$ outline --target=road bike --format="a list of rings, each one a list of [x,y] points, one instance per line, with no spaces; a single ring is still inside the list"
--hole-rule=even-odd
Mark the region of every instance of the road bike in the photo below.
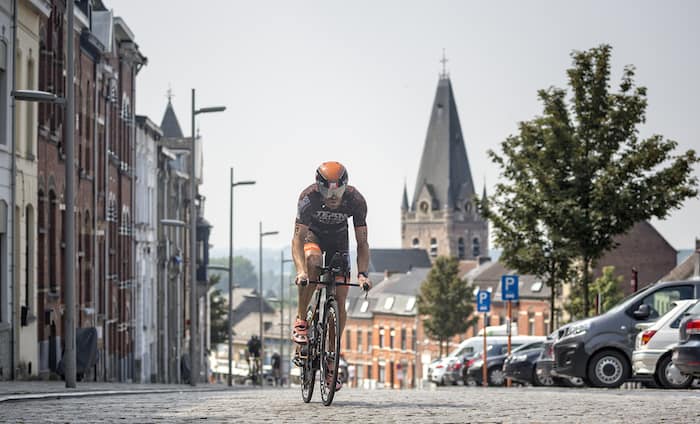
[[[322,401],[325,406],[329,406],[333,400],[336,388],[340,355],[340,314],[336,297],[336,286],[361,286],[357,284],[348,282],[349,268],[348,254],[337,252],[331,260],[329,265],[326,265],[326,254],[323,255],[323,265],[320,269],[319,281],[313,281],[301,282],[302,285],[309,284],[316,284],[320,286],[316,289],[307,309],[306,318],[308,324],[308,343],[300,347],[300,357],[302,361],[301,374],[301,380],[302,398],[306,404],[312,399],[316,378],[316,372],[320,370],[321,374],[320,383],[320,389]]]

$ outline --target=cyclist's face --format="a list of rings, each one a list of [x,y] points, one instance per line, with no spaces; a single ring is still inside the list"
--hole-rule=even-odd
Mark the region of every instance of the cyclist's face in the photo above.
[[[324,200],[325,204],[328,208],[332,209],[336,209],[340,206],[342,198],[342,193],[339,197],[337,194],[332,194],[332,195]]]

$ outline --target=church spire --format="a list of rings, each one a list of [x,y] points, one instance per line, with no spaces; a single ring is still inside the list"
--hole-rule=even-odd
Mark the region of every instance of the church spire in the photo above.
[[[404,182],[404,186],[403,193],[401,211],[405,212],[409,210],[408,198],[407,191],[407,187],[406,182]]]
[[[475,192],[465,145],[450,79],[445,70],[438,84],[430,119],[411,205],[411,210],[416,210],[418,200],[422,193],[427,193],[430,198],[429,203],[432,209],[461,209],[467,201],[474,197]]]
[[[168,101],[164,115],[160,126],[163,132],[164,137],[169,138],[183,138],[183,134],[177,118],[174,111],[172,104],[172,97],[174,97],[170,88],[168,88],[167,95]]]

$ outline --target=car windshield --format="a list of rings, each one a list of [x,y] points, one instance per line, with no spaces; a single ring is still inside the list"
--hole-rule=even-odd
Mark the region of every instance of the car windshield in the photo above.
[[[629,295],[621,300],[618,304],[605,313],[614,313],[622,310],[626,308],[633,299],[645,292],[649,290],[654,285],[650,285],[636,292]]]
[[[458,357],[474,353],[475,351],[475,345],[466,345],[468,346],[458,347],[451,352],[448,356],[453,357]]]
[[[535,343],[531,343],[520,346],[514,349],[511,353],[515,353],[533,349],[538,349],[543,348],[544,344],[543,342],[537,342]]]
[[[688,315],[700,315],[700,301],[696,301],[696,303],[685,313]]]

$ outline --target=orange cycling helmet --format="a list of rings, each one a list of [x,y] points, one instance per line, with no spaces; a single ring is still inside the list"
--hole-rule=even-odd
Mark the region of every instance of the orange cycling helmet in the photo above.
[[[347,186],[348,176],[346,168],[338,162],[332,161],[322,163],[317,169],[316,174],[316,181],[320,194],[325,198],[329,198],[334,196],[340,198],[343,194]]]

